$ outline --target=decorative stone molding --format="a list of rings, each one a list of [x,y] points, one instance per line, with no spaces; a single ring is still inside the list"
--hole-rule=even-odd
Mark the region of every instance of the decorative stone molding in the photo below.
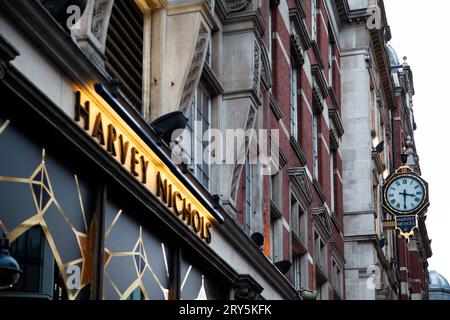
[[[253,88],[257,94],[261,91],[259,89],[260,77],[260,64],[260,47],[257,41],[255,39],[254,44],[254,52],[253,71]]]
[[[201,23],[199,30],[192,63],[185,83],[179,106],[181,112],[186,113],[189,105],[191,101],[195,90],[198,84],[203,68],[203,66],[207,50],[209,38],[209,33],[207,28]]]
[[[227,12],[234,12],[245,11],[250,5],[252,1],[253,0],[225,0]]]
[[[294,167],[288,169],[288,173],[291,184],[295,192],[304,199],[304,201],[307,205],[311,204],[313,199],[311,189],[311,183],[308,177],[305,167]]]
[[[107,32],[113,6],[115,0],[88,0],[88,3],[84,13],[79,22],[80,27],[78,29],[74,29],[74,34],[77,41],[81,48],[92,62],[103,70],[105,69],[105,58],[104,56],[106,45]]]
[[[293,57],[295,62],[298,66],[302,66],[305,62],[305,57],[303,48],[300,40],[300,36],[299,36],[295,34],[291,34],[290,38],[291,42],[291,48],[293,53]]]
[[[322,68],[317,64],[313,64],[311,67],[311,72],[314,80],[320,90],[321,95],[323,99],[327,98],[329,93],[328,89],[328,85],[325,76],[323,72],[323,68]]]
[[[327,241],[330,239],[332,233],[330,217],[325,207],[317,207],[312,209],[312,214],[313,218],[318,224],[321,228],[323,232],[321,232],[324,237],[324,240]]]
[[[234,291],[234,296],[235,300],[261,300],[261,292],[264,290],[262,286],[257,283],[250,275],[240,275],[236,281]]]
[[[333,87],[329,87],[328,89],[329,95],[330,96],[333,103],[334,108],[340,110],[341,110],[340,105],[340,104],[336,95],[335,91]]]
[[[294,150],[302,165],[306,166],[307,162],[307,160],[305,154],[303,150],[297,141],[296,138],[291,135],[290,138],[290,143]]]
[[[267,92],[272,86],[272,72],[271,65],[267,49],[264,43],[260,46],[261,50],[261,82],[264,87],[264,88]]]
[[[322,97],[320,94],[319,90],[314,86],[312,90],[313,90],[313,108],[315,113],[322,113],[324,109],[323,103],[322,101]]]
[[[306,18],[305,11],[303,7],[302,1],[296,0],[296,4],[297,4],[294,8],[290,8],[289,11],[290,18],[294,25],[294,26],[298,31],[299,36],[304,49],[307,50],[311,47],[312,43],[308,29],[305,19]]]
[[[344,129],[339,112],[337,109],[329,109],[329,117],[339,138],[342,137],[345,132]]]
[[[339,146],[339,139],[336,130],[333,128],[332,127],[329,131],[330,137],[330,145],[331,149],[335,151],[338,150]]]
[[[19,51],[6,39],[0,34],[0,80],[3,79],[7,71],[10,62],[20,55]]]

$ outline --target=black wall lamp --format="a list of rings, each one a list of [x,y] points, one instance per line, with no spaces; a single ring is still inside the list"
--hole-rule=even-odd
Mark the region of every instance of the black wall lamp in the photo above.
[[[264,237],[261,233],[257,232],[254,232],[250,237],[255,244],[259,247],[261,248],[264,244]]]
[[[18,281],[22,272],[17,261],[9,255],[9,241],[5,233],[0,239],[0,289],[5,289],[13,287]]]
[[[274,264],[277,268],[283,275],[287,273],[290,269],[292,265],[292,263],[288,260],[283,260],[275,263]]]
[[[158,136],[159,143],[162,139],[169,146],[171,141],[179,137],[181,133],[181,129],[185,128],[187,124],[187,118],[183,114],[183,113],[179,111],[174,111],[176,112],[169,113],[162,116],[152,122],[151,126],[155,132]],[[177,135],[173,136],[173,134],[176,130],[180,130]]]
[[[382,141],[376,146],[375,150],[376,148],[377,153],[382,153],[384,150],[384,141]]]

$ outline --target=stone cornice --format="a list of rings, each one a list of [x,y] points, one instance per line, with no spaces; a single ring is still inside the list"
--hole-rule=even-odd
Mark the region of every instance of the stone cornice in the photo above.
[[[311,46],[312,45],[311,40],[306,23],[305,22],[305,13],[303,7],[302,2],[297,0],[296,2],[297,4],[296,8],[291,8],[289,9],[289,13],[291,21],[293,21],[294,25],[298,31],[300,36],[300,39],[304,48],[304,50],[308,50]]]
[[[317,41],[313,40],[311,42],[311,46],[313,50],[315,58],[316,58],[317,62],[318,65],[320,70],[323,70],[324,68],[324,63],[321,54],[320,49],[318,45]]]
[[[331,120],[335,128],[338,135],[338,137],[342,137],[345,132],[344,129],[341,119],[339,111],[336,109],[329,109],[329,117]]]
[[[290,36],[291,50],[292,48],[293,58],[297,66],[302,66],[305,62],[305,54],[303,50],[302,46],[300,42],[300,36],[295,34],[291,34]]]
[[[294,167],[288,169],[288,173],[291,184],[295,193],[302,198],[305,203],[309,206],[312,202],[313,199],[311,189],[311,183],[307,175],[305,167]]]
[[[317,64],[312,64],[311,69],[312,75],[320,91],[321,95],[323,99],[327,98],[329,94],[328,85],[325,76],[323,72],[323,68],[322,68]]]
[[[382,88],[382,92],[385,99],[386,104],[390,109],[394,109],[396,105],[396,101],[393,86],[389,60],[386,52],[386,48],[384,39],[382,34],[380,30],[375,29],[370,31],[370,35],[376,62],[380,75],[380,80]]]
[[[252,21],[252,26],[248,25],[245,30],[250,30],[254,31],[258,38],[262,38],[265,33],[265,28],[260,11],[258,10],[250,10],[235,12],[228,12],[222,1],[216,0],[216,6],[219,10],[218,11],[218,16],[221,21],[223,25],[228,25],[241,22]]]
[[[326,242],[330,240],[332,232],[331,225],[330,217],[325,207],[317,207],[312,209],[312,217],[315,219],[316,223],[316,227],[318,227],[319,231],[323,238]]]
[[[340,105],[340,104],[337,97],[335,93],[335,91],[333,87],[328,87],[329,96],[330,96],[333,103],[335,109],[341,110]]]

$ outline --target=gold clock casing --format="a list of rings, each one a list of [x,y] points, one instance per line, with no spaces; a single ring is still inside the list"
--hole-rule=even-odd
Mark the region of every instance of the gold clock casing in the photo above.
[[[417,214],[423,211],[429,204],[428,189],[428,185],[426,181],[421,178],[421,177],[411,170],[410,172],[401,172],[397,171],[389,177],[387,179],[384,183],[382,187],[383,193],[383,200],[382,207],[389,212],[395,216],[399,215],[403,216],[406,215],[410,215]],[[389,202],[387,197],[389,186],[398,179],[406,178],[407,177],[416,180],[423,188],[424,192],[424,196],[422,200],[419,205],[415,208],[409,211],[404,211],[398,210],[392,206]]]

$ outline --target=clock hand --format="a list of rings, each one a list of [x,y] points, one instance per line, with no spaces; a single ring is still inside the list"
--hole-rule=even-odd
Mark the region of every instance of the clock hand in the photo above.
[[[404,201],[404,210],[406,210],[407,209],[406,204],[406,198],[407,192],[406,194],[406,189],[402,192],[404,193],[400,193],[400,195],[403,195]]]

